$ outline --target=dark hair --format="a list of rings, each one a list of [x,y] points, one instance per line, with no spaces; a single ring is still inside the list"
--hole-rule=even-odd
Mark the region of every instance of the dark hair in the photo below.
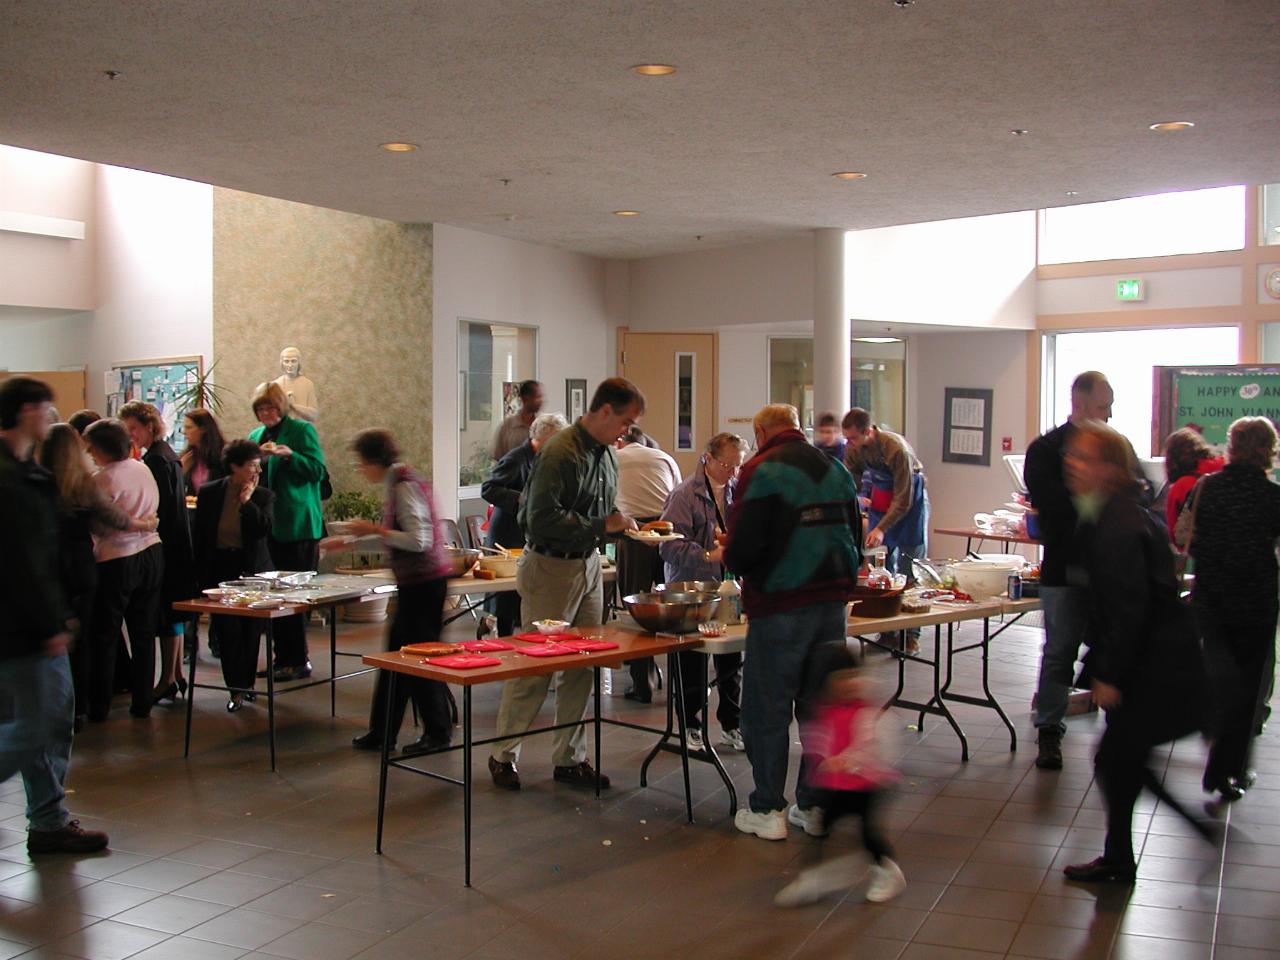
[[[835,427],[839,425],[839,421],[834,413],[828,412],[823,412],[817,419],[815,426],[819,428],[828,427]]]
[[[363,462],[383,467],[389,467],[400,460],[400,451],[391,433],[382,429],[366,429],[358,433],[353,439],[350,447]]]
[[[1168,481],[1172,483],[1183,477],[1195,474],[1201,460],[1213,457],[1213,451],[1199,432],[1189,427],[1184,427],[1171,434],[1166,440],[1165,453],[1165,470]]]
[[[871,426],[871,418],[868,411],[859,407],[854,407],[845,414],[841,423],[843,429],[854,429],[860,432],[865,432]]]
[[[107,456],[114,461],[122,461],[129,458],[131,451],[131,441],[127,428],[119,419],[101,419],[87,427],[84,436],[87,443]]]
[[[1272,467],[1276,456],[1277,440],[1277,433],[1273,424],[1266,417],[1248,416],[1237,419],[1229,426],[1227,458],[1233,464],[1248,464],[1268,472]]]
[[[530,379],[520,383],[518,389],[518,394],[521,399],[527,399],[532,396],[542,386],[539,381]]]
[[[153,442],[164,437],[167,432],[166,426],[161,415],[156,407],[149,403],[141,401],[131,401],[121,407],[117,415],[120,420],[131,419],[139,422],[150,431]]]
[[[198,464],[204,464],[206,468],[211,469],[217,464],[224,463],[223,458],[225,441],[217,420],[211,412],[201,407],[186,411],[185,418],[191,420],[200,431],[199,443],[194,447],[188,447],[183,458],[184,473],[189,475]]]
[[[240,467],[255,459],[261,459],[261,448],[256,442],[246,439],[235,439],[222,446],[220,457],[224,471],[229,473],[233,467]]]
[[[92,423],[98,420],[103,419],[101,414],[91,409],[83,409],[74,413],[69,417],[67,422],[79,435],[83,435],[86,428]]]
[[[30,404],[53,403],[53,393],[48,384],[35,378],[20,376],[14,376],[0,381],[0,429],[12,429],[17,426],[19,414],[24,406]]]
[[[648,446],[646,434],[639,425],[633,423],[622,436],[623,441],[628,444],[636,444]]]
[[[592,398],[588,411],[594,413],[607,404],[616,412],[629,408],[632,404],[636,404],[640,413],[644,412],[645,402],[643,394],[635,384],[625,378],[616,377],[603,380],[598,386]]]

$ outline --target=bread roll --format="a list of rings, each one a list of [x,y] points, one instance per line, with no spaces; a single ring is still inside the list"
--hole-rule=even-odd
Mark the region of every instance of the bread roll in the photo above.
[[[643,524],[640,528],[641,531],[649,531],[661,534],[669,534],[673,532],[674,528],[672,523],[668,521],[654,521]]]

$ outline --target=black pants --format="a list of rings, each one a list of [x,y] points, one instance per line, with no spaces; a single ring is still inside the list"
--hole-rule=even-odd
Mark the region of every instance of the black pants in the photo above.
[[[1253,741],[1257,725],[1258,703],[1261,691],[1269,687],[1273,671],[1277,615],[1274,607],[1260,616],[1242,617],[1231,611],[1196,603],[1195,612],[1202,639],[1210,692],[1209,732],[1212,742],[1204,778],[1206,785],[1212,789],[1232,778],[1242,778],[1250,767]]]
[[[86,543],[82,556],[77,549],[76,555],[67,558],[67,581],[66,586],[73,612],[79,624],[69,654],[69,664],[72,676],[76,716],[88,715],[89,710],[89,672],[91,660],[90,649],[94,639],[92,627],[98,580],[97,565],[93,558],[91,549]]]
[[[254,687],[263,626],[260,620],[244,617],[214,615],[211,619],[211,634],[216,629],[219,640],[221,669],[226,686],[251,691]],[[212,562],[215,578],[219,581],[239,578],[242,574],[242,550],[215,550]]]
[[[305,632],[306,616],[301,614],[276,620],[273,625],[275,664],[277,668],[302,666],[310,660]],[[315,571],[319,565],[318,540],[306,540],[282,542],[270,537],[269,549],[272,562],[279,571]]]
[[[128,628],[131,650],[130,684],[132,701],[131,713],[139,717],[150,713],[155,675],[155,640],[159,618],[158,607],[163,570],[163,548],[157,543],[141,553],[97,564],[98,588],[94,608],[92,641],[89,645],[89,714],[93,719],[102,720],[108,715],[114,690],[116,660],[122,640],[121,624]]]
[[[663,581],[665,573],[664,566],[657,548],[629,538],[621,538],[617,544],[617,587],[620,597],[651,591],[654,585]],[[627,661],[634,687],[640,691],[649,690],[649,676],[655,660],[651,657]],[[636,518],[638,523],[650,522],[658,517]]]
[[[1135,865],[1132,837],[1132,818],[1136,801],[1141,792],[1153,744],[1135,719],[1126,716],[1123,707],[1108,714],[1106,727],[1095,758],[1095,772],[1107,805],[1107,825],[1103,856],[1109,863],[1130,868]]]
[[[448,742],[452,735],[452,719],[448,687],[442,682],[402,675],[397,677],[395,701],[392,705],[391,728],[384,731],[389,680],[385,673],[380,671],[371,708],[370,731],[394,742],[398,735],[407,702],[412,698],[421,717],[426,735],[432,741]],[[437,641],[441,634],[446,581],[438,579],[422,583],[401,585],[397,597],[397,608],[387,634],[387,650],[397,650],[406,644]]]
[[[885,832],[881,820],[886,792],[882,790],[854,791],[833,790],[820,790],[815,793],[816,805],[822,808],[825,826],[829,829],[840,819],[853,815],[861,817],[862,845],[877,863],[893,856],[893,850]]]
[[[739,729],[741,712],[740,708],[742,653],[713,654],[716,682],[719,694],[716,718],[724,731]],[[707,656],[693,651],[683,651],[678,654],[683,685],[685,727],[697,729],[703,727],[700,717],[707,688]]]
[[[498,636],[511,636],[515,631],[515,627],[520,621],[520,606],[521,602],[519,594],[514,591],[506,591],[493,596],[493,609],[497,622]]]

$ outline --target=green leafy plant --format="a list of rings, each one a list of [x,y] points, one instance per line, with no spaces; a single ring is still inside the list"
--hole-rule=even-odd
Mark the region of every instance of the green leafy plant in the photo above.
[[[327,521],[341,521],[359,519],[377,523],[382,519],[382,503],[378,498],[368,493],[356,491],[345,491],[337,493],[323,505],[323,515]],[[385,566],[385,553],[379,550],[351,550],[346,567],[360,569],[377,569]]]
[[[212,377],[218,361],[214,361],[208,369],[198,374],[194,380],[186,384],[185,388],[175,397],[178,409],[185,412],[192,409],[201,408],[220,415],[226,406],[229,399],[235,392],[220,386],[213,381]]]

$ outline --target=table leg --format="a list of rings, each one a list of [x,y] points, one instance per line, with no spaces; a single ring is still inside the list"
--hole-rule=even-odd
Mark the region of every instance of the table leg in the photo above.
[[[330,674],[331,711],[331,717],[336,717],[336,679],[337,674],[336,667],[336,603],[329,606],[330,644],[330,663],[331,667]]]
[[[934,658],[934,693],[933,698],[930,702],[936,704],[938,710],[951,726],[961,743],[962,749],[962,762],[967,762],[969,755],[967,738],[947,707],[942,697],[941,680],[941,626],[937,625],[935,629]],[[948,623],[948,646],[951,646],[951,631],[952,625]],[[923,711],[921,717],[920,729],[923,730]]]
[[[640,774],[640,783],[641,787],[647,787],[647,772],[651,763],[661,750],[664,744],[673,737],[675,731],[674,722],[674,698],[669,689],[666,705],[666,722],[663,734],[648,754],[642,764]],[[670,662],[668,668],[668,684],[675,683],[671,676]]]
[[[596,665],[593,669],[594,733],[595,777],[595,794],[598,800],[601,796],[601,736],[602,732],[601,715],[601,678],[600,667]]]
[[[198,634],[197,636],[197,645],[190,662],[188,672],[189,678],[186,709],[185,727],[184,758],[189,757],[193,711],[193,705],[196,688],[197,661],[199,656],[198,647]]]
[[[984,694],[1010,733],[1010,752],[1016,752],[1017,746],[1017,737],[1015,728],[992,693],[989,686],[989,664],[990,622],[988,618],[983,618],[983,637],[981,654],[982,664],[982,687]]]
[[[737,799],[736,790],[715,749],[712,744],[710,734],[709,674],[711,654],[703,654],[701,658],[700,678],[702,682],[702,690],[701,695],[704,751],[719,774],[729,795],[731,818],[737,813]]]
[[[472,809],[472,685],[465,685],[463,689],[463,716],[464,738],[463,752],[464,826],[464,882],[466,887],[471,887],[471,845]]]
[[[680,742],[687,818],[690,824],[694,823],[692,808],[687,732],[684,719],[685,711],[683,682],[678,652],[674,650],[668,654],[668,700],[676,699],[675,710]]]
[[[273,619],[266,619],[265,638],[267,693],[270,757],[272,773],[276,770],[276,740],[274,692],[274,642]]]
[[[387,695],[384,716],[384,733],[380,750],[379,794],[377,816],[375,851],[378,855],[382,853],[382,839],[383,835],[387,782],[391,744],[389,734],[391,727],[397,675],[395,671],[384,671],[387,681]]]

